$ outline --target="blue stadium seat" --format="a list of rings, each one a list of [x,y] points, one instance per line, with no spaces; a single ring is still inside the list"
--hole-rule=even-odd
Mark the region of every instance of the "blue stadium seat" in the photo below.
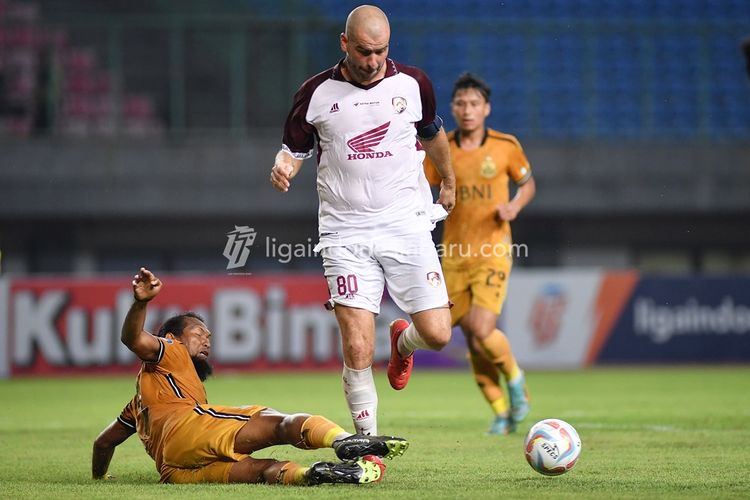
[[[744,20],[742,21],[750,20],[750,8],[748,7],[748,3],[744,0],[729,0],[729,18],[735,20]]]
[[[416,19],[459,19],[443,33],[417,29],[394,35],[392,54],[407,63],[421,66],[433,79],[441,112],[445,115],[454,78],[467,69],[479,73],[493,88],[493,118],[509,129],[549,136],[600,136],[604,137],[657,135],[691,137],[705,133],[701,127],[708,122],[710,135],[750,133],[750,86],[739,49],[740,40],[748,34],[736,22],[750,19],[749,0],[532,0],[504,2],[493,0],[434,0],[427,9],[416,10],[407,0],[384,0],[378,4],[395,19],[406,22]],[[351,6],[338,0],[309,1],[310,8],[337,20]],[[463,20],[476,19],[479,12],[482,18],[517,22],[490,33],[480,25],[473,31],[461,30]],[[588,30],[578,23],[582,19],[608,21],[605,29]],[[323,51],[321,41],[314,40],[310,47],[310,61],[317,61]],[[644,31],[630,21],[647,22],[653,19],[665,23]],[[730,30],[719,25],[695,22],[735,23]]]

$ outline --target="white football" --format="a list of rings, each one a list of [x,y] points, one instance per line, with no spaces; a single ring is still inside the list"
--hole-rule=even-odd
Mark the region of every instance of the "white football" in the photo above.
[[[524,446],[526,459],[533,469],[542,474],[552,476],[560,475],[570,470],[575,466],[581,450],[581,440],[575,428],[563,420],[555,419],[545,419],[533,425],[525,437]]]

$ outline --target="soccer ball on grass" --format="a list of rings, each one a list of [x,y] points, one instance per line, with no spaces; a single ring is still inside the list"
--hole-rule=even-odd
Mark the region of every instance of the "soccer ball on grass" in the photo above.
[[[575,466],[581,450],[581,441],[576,430],[565,421],[557,419],[545,419],[533,425],[525,437],[524,448],[526,459],[533,469],[542,474],[552,476],[560,475],[570,470]]]

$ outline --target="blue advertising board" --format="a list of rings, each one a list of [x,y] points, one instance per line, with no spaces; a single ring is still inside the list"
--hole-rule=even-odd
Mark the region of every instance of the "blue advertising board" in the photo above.
[[[607,339],[596,360],[597,364],[639,362],[750,362],[750,287],[747,279],[706,277],[664,278],[642,276]]]

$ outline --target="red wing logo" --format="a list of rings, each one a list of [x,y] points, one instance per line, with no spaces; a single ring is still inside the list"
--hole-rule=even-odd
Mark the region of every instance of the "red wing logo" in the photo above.
[[[380,144],[387,132],[391,122],[387,122],[382,125],[356,136],[347,141],[347,145],[356,153],[372,153],[374,152],[373,148]]]

